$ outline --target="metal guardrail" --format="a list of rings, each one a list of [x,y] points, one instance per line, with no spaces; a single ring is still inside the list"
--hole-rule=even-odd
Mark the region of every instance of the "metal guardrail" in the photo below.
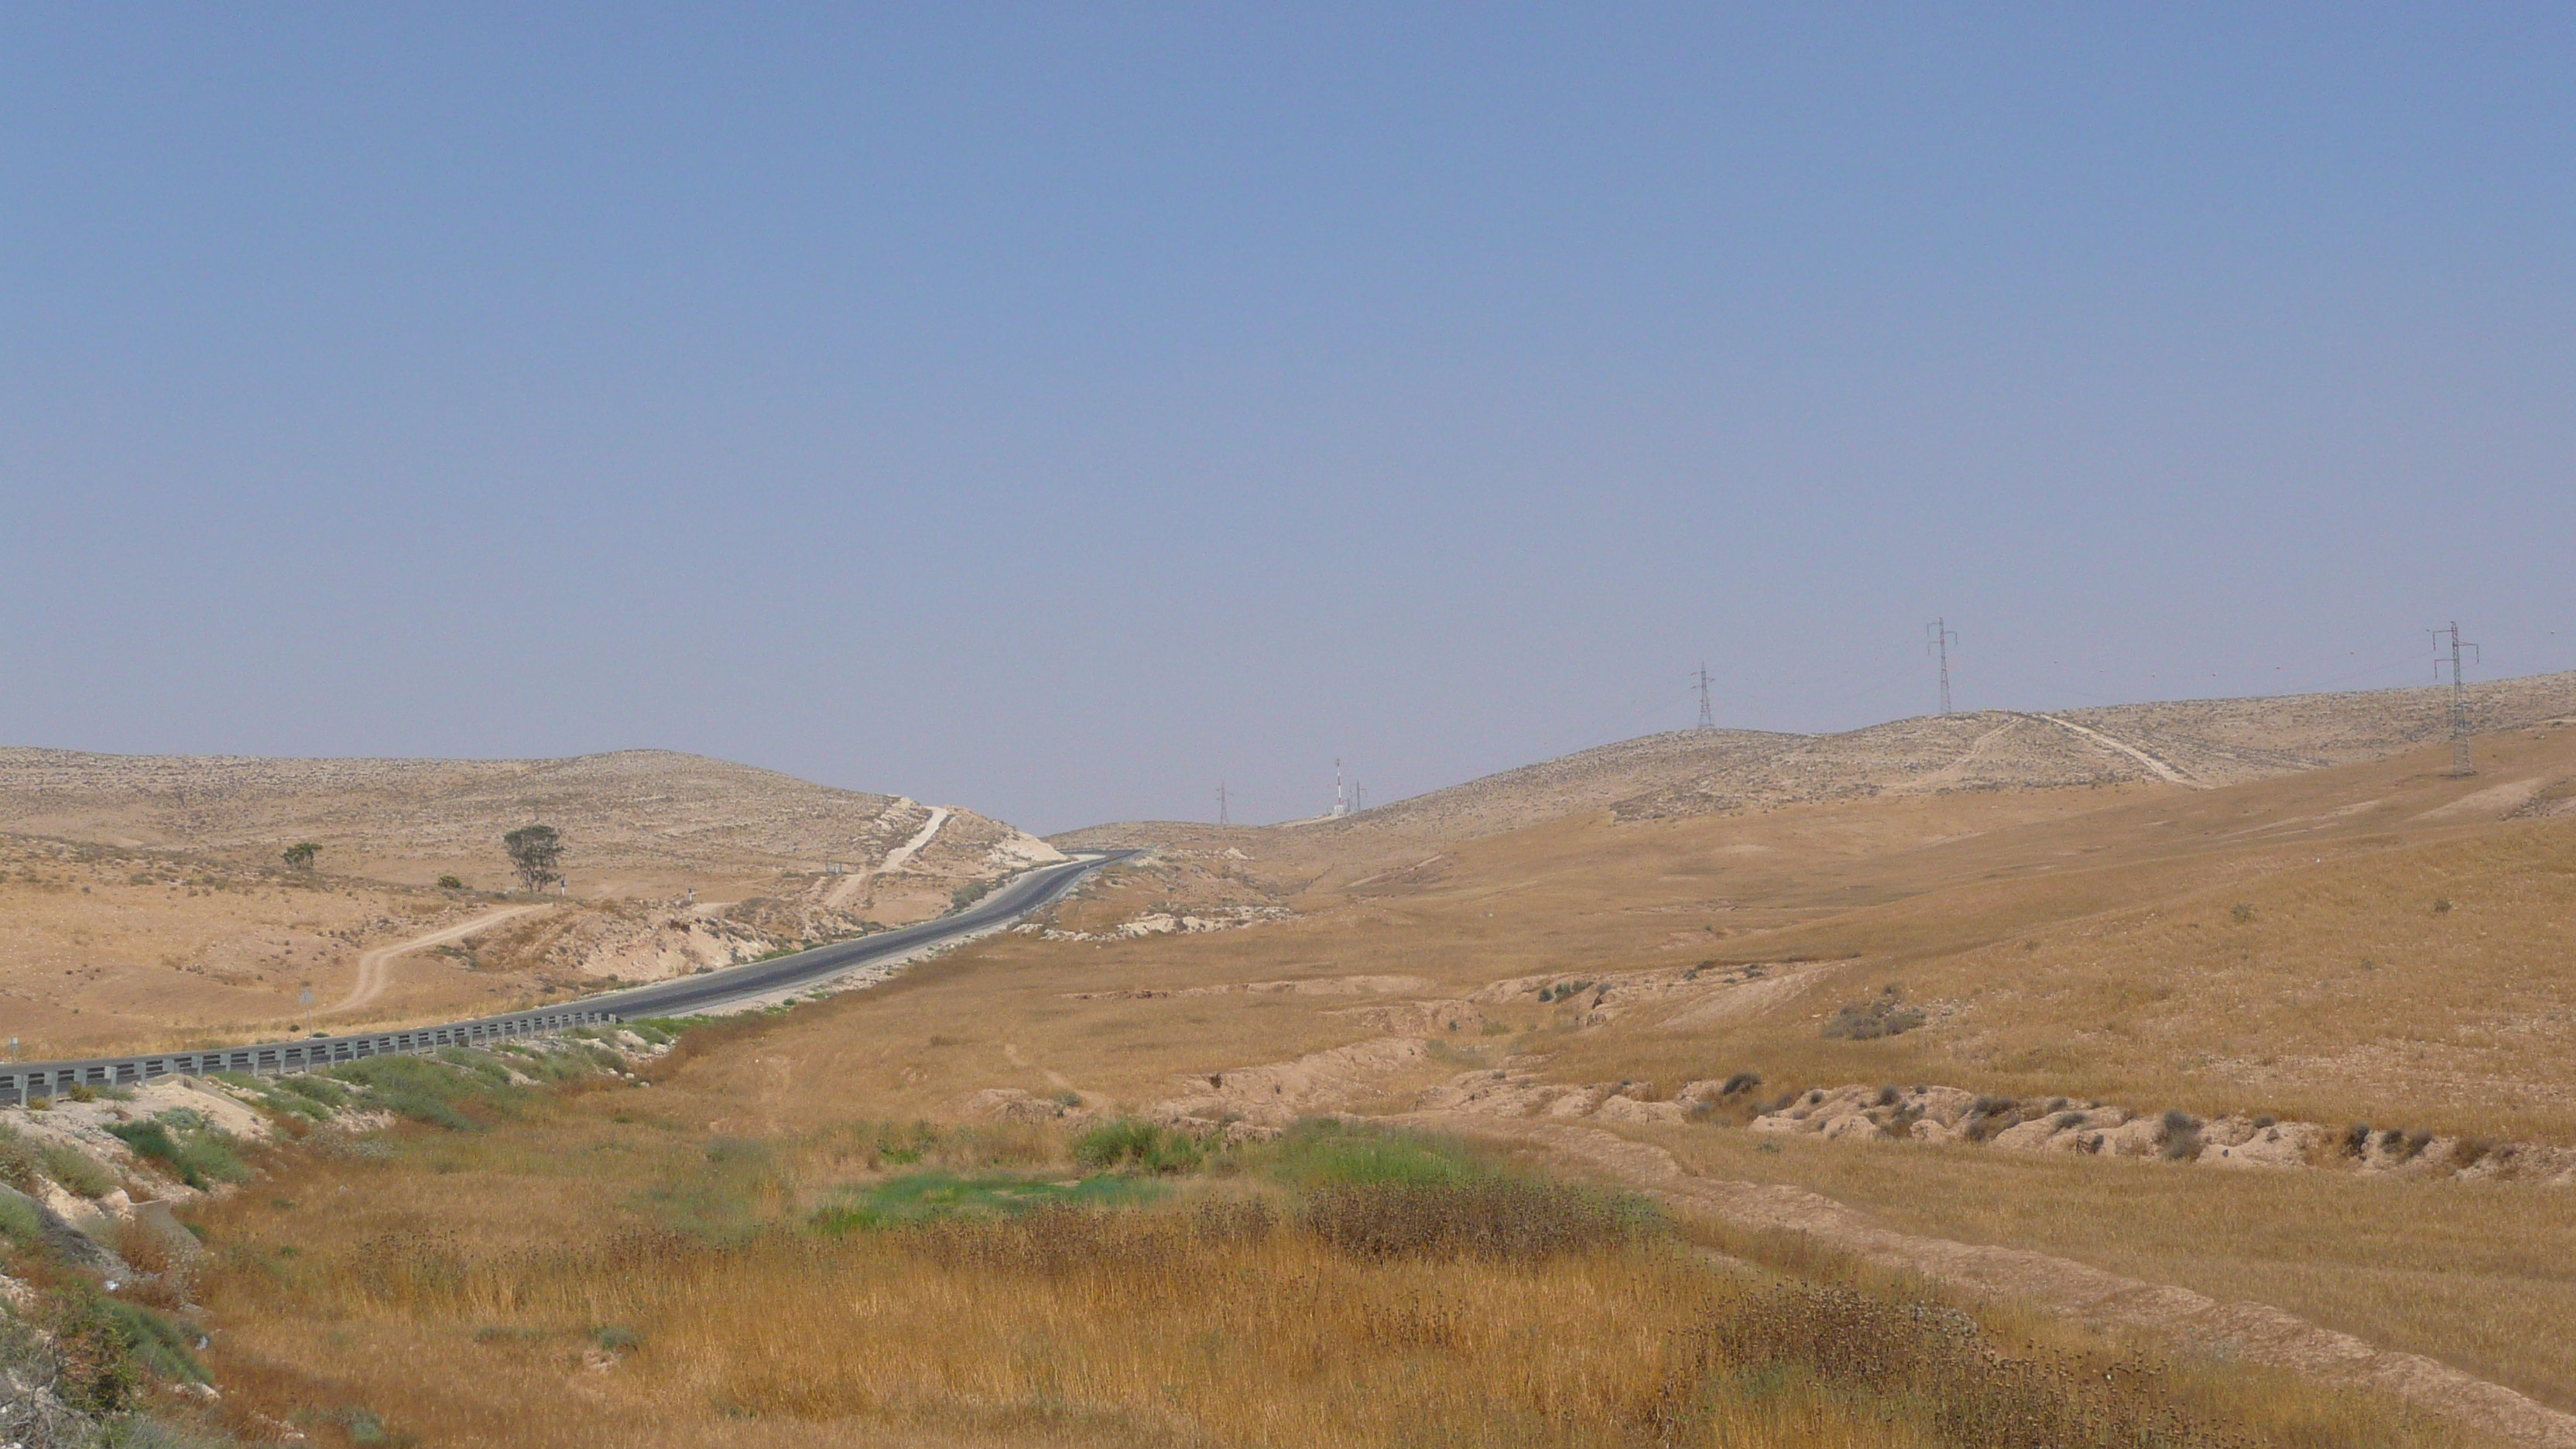
[[[568,1005],[415,1028],[247,1045],[85,1059],[0,1063],[0,1103],[26,1104],[31,1098],[59,1096],[74,1086],[126,1086],[172,1076],[234,1071],[262,1075],[304,1071],[376,1055],[424,1053],[447,1046],[547,1034],[583,1025],[615,1024],[630,1014],[657,1015],[680,999],[730,986],[736,993],[787,988],[842,968],[853,954],[886,953],[934,943],[959,919],[947,917],[775,959],[605,994],[584,1005]],[[1006,891],[1032,876],[1048,875],[1052,883],[1000,917],[1012,920],[1060,897],[1088,874],[1140,852],[1085,853],[1064,866],[1039,867],[1005,884]],[[608,1003],[629,1006],[631,1011],[612,1010]]]
[[[446,1047],[548,1034],[586,1025],[613,1024],[621,1019],[616,1012],[567,1006],[407,1029],[220,1048],[158,1052],[89,1059],[0,1064],[0,1101],[25,1106],[31,1098],[60,1096],[75,1086],[133,1086],[168,1076],[240,1072],[261,1076],[304,1071],[378,1055],[423,1053]]]

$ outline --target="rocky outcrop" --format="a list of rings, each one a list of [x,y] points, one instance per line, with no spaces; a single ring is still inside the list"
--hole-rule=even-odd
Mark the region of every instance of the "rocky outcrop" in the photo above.
[[[2253,1170],[2324,1169],[2415,1177],[2507,1179],[2576,1187],[2576,1150],[2537,1144],[2488,1144],[2477,1139],[2354,1129],[2239,1114],[2203,1121],[2178,1111],[2144,1114],[2100,1101],[2006,1098],[1938,1085],[1817,1087],[1772,1100],[1764,1111],[1743,1105],[1759,1087],[1742,1077],[1686,1081],[1666,1097],[1649,1082],[1562,1084],[1539,1077],[1544,1058],[1522,1058],[1499,1068],[1462,1073],[1420,1094],[1415,1110],[1473,1113],[1491,1117],[1665,1124],[1725,1120],[1721,1110],[1732,1101],[1747,1131],[1768,1137],[1815,1136],[1829,1141],[1981,1146],[2005,1151],[2158,1160],[2208,1167]]]

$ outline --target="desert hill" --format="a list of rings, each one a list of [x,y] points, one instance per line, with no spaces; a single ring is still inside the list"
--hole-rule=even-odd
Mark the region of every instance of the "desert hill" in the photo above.
[[[418,885],[452,872],[477,885],[503,883],[502,834],[539,819],[564,832],[575,882],[632,875],[660,885],[677,878],[823,871],[832,861],[871,868],[923,831],[933,810],[904,797],[835,789],[769,770],[667,751],[628,751],[556,760],[487,761],[128,756],[10,747],[0,750],[0,833],[268,860],[284,845],[307,839],[322,844],[325,869]],[[948,810],[934,836],[904,862],[919,873],[981,878],[1056,854],[1024,833],[972,811]]]
[[[1135,822],[1093,827],[1051,838],[1067,848],[1146,843],[1370,858],[1372,845],[1477,838],[1583,812],[1604,810],[1626,822],[1876,796],[2144,784],[2206,789],[2392,756],[2446,738],[2450,724],[2447,686],[2289,696],[2149,703],[2035,713],[1993,710],[1899,720],[1845,732],[1813,735],[1740,730],[1678,731],[1641,737],[1498,773],[1338,819],[1286,827],[1218,827],[1178,822]],[[2467,691],[2471,727],[2478,732],[2504,731],[2576,716],[2576,671],[2477,684]]]
[[[1059,855],[1041,842],[990,817],[895,796],[834,789],[766,770],[673,752],[633,751],[558,760],[492,761],[143,757],[0,748],[0,1013],[31,1055],[63,1055],[168,1041],[239,1040],[328,1025],[477,1014],[625,981],[658,979],[939,914],[998,877]],[[565,894],[541,900],[515,895],[501,836],[533,820],[555,825],[566,841]],[[322,846],[316,870],[286,868],[282,847],[307,840]]]

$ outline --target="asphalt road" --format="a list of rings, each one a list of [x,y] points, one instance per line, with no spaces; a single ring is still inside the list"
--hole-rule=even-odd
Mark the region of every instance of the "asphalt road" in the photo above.
[[[593,1021],[599,1012],[622,1018],[690,1015],[784,994],[861,967],[1001,927],[1062,897],[1089,874],[1137,852],[1105,852],[1023,872],[965,909],[937,919],[785,956],[495,1017],[234,1047],[58,1061],[0,1062],[0,1096],[46,1095],[71,1082],[131,1083],[171,1072],[304,1070],[302,1063],[342,1061],[389,1051],[418,1051],[445,1044],[538,1034],[570,1021]]]
[[[784,992],[879,961],[954,939],[1000,928],[1062,896],[1089,873],[1126,857],[1126,852],[1080,857],[1066,864],[1037,868],[1014,877],[965,909],[928,921],[769,960],[716,970],[637,988],[579,998],[576,1004],[585,1009],[604,1010],[626,1018],[688,1015]]]

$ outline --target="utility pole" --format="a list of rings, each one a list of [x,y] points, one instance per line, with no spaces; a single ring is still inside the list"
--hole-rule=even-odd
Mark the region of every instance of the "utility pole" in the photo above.
[[[1225,782],[1221,781],[1217,791],[1217,795],[1219,806],[1219,824],[1230,824],[1228,806],[1228,790]]]
[[[1712,677],[1704,660],[1696,675],[1700,698],[1698,719],[1696,728],[1701,731],[1710,731],[1715,729],[1710,691]]]
[[[1927,625],[1927,653],[1936,653],[1939,660],[1939,713],[1945,717],[1953,712],[1950,673],[1947,657],[1947,645],[1958,640],[1957,632],[1947,629],[1945,618]]]
[[[2476,654],[2480,647],[2474,642],[2464,644],[2460,637],[2459,625],[2454,619],[2446,629],[2427,629],[2438,649],[2445,632],[2448,636],[2449,652],[2448,664],[2451,680],[2451,736],[2454,746],[2454,762],[2451,774],[2455,777],[2467,777],[2475,774],[2471,753],[2469,724],[2465,698],[2462,653],[2464,648]],[[2435,678],[2440,679],[2443,662],[2436,656]]]

